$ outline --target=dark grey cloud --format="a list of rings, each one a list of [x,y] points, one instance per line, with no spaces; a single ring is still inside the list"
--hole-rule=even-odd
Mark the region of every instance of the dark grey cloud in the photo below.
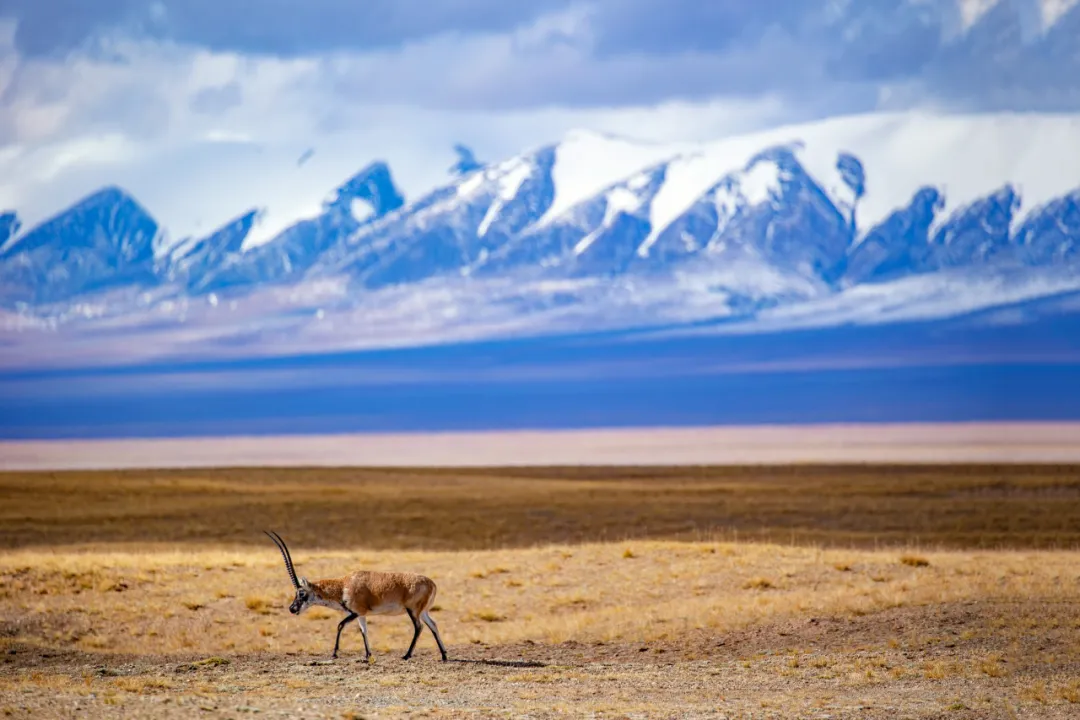
[[[1066,111],[1080,109],[1080,4],[1076,5],[1045,34],[1034,42],[1024,36],[1028,30],[1023,4],[1006,2],[995,7],[982,18],[976,31],[943,48],[925,73],[925,81],[941,99],[957,98],[986,109],[1015,110]]]
[[[1080,5],[1076,5],[1045,36],[1037,36],[1037,0],[1001,0],[966,34],[954,39],[950,34],[960,20],[956,0],[851,0],[845,3],[828,0],[773,0],[757,3],[738,0],[599,0],[595,21],[597,59],[642,56],[652,58],[657,65],[691,52],[728,60],[713,67],[711,86],[685,87],[686,77],[672,77],[668,84],[676,93],[745,95],[770,91],[791,95],[837,92],[840,88],[864,93],[868,86],[911,83],[918,84],[926,95],[953,105],[973,108],[1080,109]]]
[[[881,87],[901,86],[912,101],[930,100],[963,109],[1080,110],[1080,3],[1044,37],[1034,31],[1038,0],[1001,0],[965,36],[952,35],[959,18],[956,0],[515,0],[87,0],[5,0],[0,13],[17,18],[16,45],[28,56],[56,55],[91,47],[112,31],[208,48],[288,57],[338,51],[395,51],[407,43],[444,38],[442,54],[424,54],[425,65],[389,54],[382,68],[357,73],[337,84],[354,96],[454,108],[499,109],[556,105],[591,106],[729,97],[750,98],[772,95],[837,111],[872,108]],[[588,10],[585,34],[553,32],[545,43],[517,47],[502,69],[465,67],[449,82],[459,55],[449,37],[463,46],[485,34],[510,32],[543,16],[572,7]],[[230,89],[195,100],[197,108],[220,109],[237,99]]]
[[[914,4],[907,0],[876,0],[851,4],[839,17],[818,27],[813,23],[803,31],[810,37],[802,38],[805,44],[814,43],[826,48],[826,72],[831,78],[865,82],[887,82],[917,78],[935,61],[942,49],[948,18],[940,8],[947,3],[927,4]]]
[[[603,0],[597,7],[598,53],[606,57],[627,54],[676,55],[694,51],[715,54],[742,53],[765,65],[783,64],[799,80],[800,69],[793,65],[790,57],[775,57],[777,41],[784,43],[804,64],[818,65],[841,78],[879,81],[918,73],[939,51],[949,15],[945,10],[953,0],[936,0],[932,3],[921,3],[910,0],[859,0],[845,4],[829,0],[775,0],[753,3],[742,0]]]
[[[0,15],[17,19],[16,48],[27,56],[55,56],[89,46],[109,32],[119,32],[201,46],[210,49],[287,56],[346,50],[362,51],[395,47],[405,42],[443,33],[503,32],[542,14],[568,6],[572,0],[533,0],[512,2],[503,0],[49,0],[4,0]]]
[[[769,29],[778,29],[793,35],[811,17],[818,13],[822,4],[819,0],[769,0],[765,2],[752,2],[745,0],[602,0],[596,3],[597,52],[601,56],[614,56],[626,54],[675,55],[689,52],[716,53],[728,51],[739,45],[755,45]]]

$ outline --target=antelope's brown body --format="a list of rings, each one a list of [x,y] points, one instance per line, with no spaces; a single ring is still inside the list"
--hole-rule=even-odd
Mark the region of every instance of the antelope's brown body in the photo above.
[[[430,629],[437,642],[443,662],[448,659],[436,622],[430,615],[438,588],[433,580],[423,575],[409,572],[386,572],[359,570],[340,577],[309,581],[305,578],[296,579],[289,551],[280,536],[267,532],[281,551],[290,577],[297,591],[289,611],[298,615],[310,606],[317,605],[347,613],[347,617],[339,623],[332,657],[337,657],[341,633],[346,624],[354,619],[358,622],[365,644],[366,660],[371,658],[366,621],[368,615],[408,615],[414,627],[414,637],[403,659],[410,659],[424,624]]]

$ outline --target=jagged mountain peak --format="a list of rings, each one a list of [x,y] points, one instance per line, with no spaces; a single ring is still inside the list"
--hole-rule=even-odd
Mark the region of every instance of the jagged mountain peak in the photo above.
[[[155,244],[159,238],[159,228],[147,210],[128,192],[117,186],[109,185],[88,194],[66,209],[25,232],[6,248],[5,255],[33,252],[50,245],[57,249],[75,247],[111,248],[117,255],[117,260],[134,261],[152,258]]]
[[[449,169],[450,174],[457,176],[467,175],[483,167],[483,163],[478,162],[472,149],[462,144],[458,143],[452,147],[458,159]]]
[[[130,194],[116,186],[107,186],[86,196],[67,209],[15,238],[0,255],[0,280],[5,287],[0,298],[14,297],[33,302],[52,302],[88,292],[103,291],[126,285],[150,286],[158,280],[154,267],[155,251],[161,232],[155,220]]]
[[[393,180],[388,163],[380,160],[369,164],[337,188],[323,206],[328,210],[345,210],[353,214],[359,223],[369,216],[380,217],[401,207],[405,202],[405,198]],[[369,208],[364,211],[357,210],[356,201],[363,201]]]
[[[27,230],[4,250],[4,254],[11,254],[29,252],[49,244],[65,243],[84,246],[113,243],[119,251],[127,255],[142,253],[149,248],[152,252],[152,244],[158,237],[157,228],[149,213],[130,193],[115,185],[107,185],[84,196],[67,209],[52,216],[33,228]],[[146,220],[153,224],[154,230],[149,235],[139,234],[132,236],[109,233],[95,235],[91,233],[79,232],[72,226],[81,223],[109,223],[114,217],[125,214],[138,220]]]
[[[262,213],[249,214],[214,234],[210,239],[243,235],[243,252],[220,253],[210,250],[205,253],[205,262],[189,285],[192,290],[202,292],[218,291],[256,286],[264,282],[284,282],[302,277],[319,261],[353,236],[361,229],[395,213],[405,207],[405,197],[394,182],[388,163],[379,160],[370,163],[341,184],[324,199],[320,212],[291,224],[276,234],[252,247],[250,243],[253,231],[257,228]]]
[[[17,235],[21,227],[21,223],[17,215],[13,210],[0,213],[0,255],[3,254],[9,242],[13,241]]]
[[[243,245],[252,228],[258,221],[261,211],[257,209],[250,209],[204,238],[177,243],[171,250],[166,259],[166,271],[170,281],[180,283],[193,290],[201,289],[213,270],[219,267],[230,258],[239,256],[243,250]]]
[[[1047,203],[1031,212],[1029,216],[1015,231],[1014,239],[1021,261],[1026,264],[1038,266],[1053,265],[1063,265],[1080,260],[1080,187],[1071,193]]]
[[[560,142],[552,146],[554,154],[552,181],[554,192],[553,200],[546,213],[538,219],[536,226],[544,227],[575,205],[588,199],[623,180],[632,174],[693,149],[692,144],[671,144],[640,141],[612,134],[576,128],[564,134]]]
[[[417,303],[417,314],[452,317],[464,327],[488,317],[528,325],[535,311],[604,318],[604,322],[650,323],[660,316],[750,317],[757,312],[922,276],[973,275],[1018,267],[1052,275],[1080,260],[1080,166],[1061,160],[1080,156],[1080,116],[887,114],[838,118],[693,144],[639,142],[605,133],[578,130],[504,160],[479,163],[407,204],[384,161],[371,162],[330,190],[305,188],[302,201],[291,205],[279,194],[274,225],[265,225],[265,208],[251,205],[204,237],[186,239],[166,255],[129,262],[122,253],[162,234],[153,219],[122,191],[106,187],[51,220],[72,237],[75,252],[57,253],[66,243],[48,242],[49,252],[13,254],[0,262],[1,301],[29,303],[33,312],[53,312],[41,303],[61,303],[124,285],[161,287],[155,298],[230,294],[230,306],[252,295],[249,316],[297,311],[305,317],[332,310],[305,304],[332,287],[338,313],[364,307],[337,329],[368,322],[391,305]],[[19,237],[59,237],[44,223]],[[270,286],[289,287],[288,292],[262,292]]]

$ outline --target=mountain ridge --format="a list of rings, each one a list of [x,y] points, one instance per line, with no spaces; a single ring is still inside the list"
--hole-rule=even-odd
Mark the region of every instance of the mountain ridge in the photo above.
[[[698,144],[640,143],[583,129],[503,161],[479,164],[470,153],[446,184],[407,202],[384,160],[370,163],[327,194],[319,214],[292,224],[264,243],[246,245],[261,211],[252,207],[205,237],[183,239],[158,258],[153,251],[164,231],[130,193],[108,186],[18,235],[17,214],[0,214],[0,277],[5,283],[0,302],[20,318],[7,329],[46,322],[55,327],[125,321],[134,333],[141,322],[202,323],[220,333],[232,320],[209,316],[203,304],[231,300],[218,315],[242,308],[246,320],[277,328],[289,318],[307,317],[314,333],[339,332],[343,342],[405,303],[433,316],[430,325],[525,327],[536,317],[535,332],[545,332],[546,318],[630,325],[675,319],[732,318],[747,320],[764,311],[939,272],[963,279],[1029,273],[1080,284],[1080,164],[1066,160],[1080,157],[1080,116],[1060,115],[894,113],[843,117]]]

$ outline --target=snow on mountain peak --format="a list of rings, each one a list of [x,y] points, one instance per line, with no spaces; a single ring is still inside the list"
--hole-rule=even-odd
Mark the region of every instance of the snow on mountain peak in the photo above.
[[[526,180],[533,174],[534,167],[523,160],[516,158],[497,167],[498,169],[496,196],[485,215],[477,230],[478,236],[482,237],[486,235],[488,230],[501,211],[505,204],[513,200]]]
[[[329,194],[318,195],[315,188],[305,187],[290,204],[261,208],[257,221],[244,240],[243,250],[248,251],[272,241],[288,229],[303,221],[313,220],[335,207],[349,214],[355,222],[362,223],[400,208],[404,203],[404,198],[394,183],[387,164],[381,161],[374,161],[350,177]]]
[[[742,176],[742,191],[747,203],[751,205],[757,205],[765,202],[774,197],[779,187],[782,176],[782,171],[777,163],[763,159],[757,159]]]
[[[705,169],[719,166],[719,158],[743,157],[754,149],[798,142],[796,157],[825,190],[842,198],[850,194],[837,163],[844,156],[855,156],[869,171],[858,207],[857,227],[860,234],[877,225],[898,207],[906,205],[923,186],[939,187],[946,199],[944,212],[950,212],[992,193],[1008,182],[1021,191],[1025,203],[1016,218],[1019,222],[1029,210],[1060,195],[1063,190],[1080,186],[1080,168],[1073,162],[1051,162],[1050,158],[1080,158],[1080,115],[1026,114],[939,115],[923,113],[881,113],[849,116],[797,126],[788,126],[715,143],[707,152],[715,164],[703,163]],[[698,186],[707,179],[698,177]]]
[[[592,131],[574,130],[565,134],[563,140],[556,147],[553,171],[554,198],[546,213],[534,225],[538,228],[545,227],[572,207],[604,190],[634,173],[687,150],[693,146],[634,141]]]
[[[316,217],[321,211],[323,203],[309,198],[292,203],[286,208],[280,206],[274,207],[261,207],[255,221],[244,242],[242,249],[246,251],[262,246],[276,238],[289,227],[298,222]]]
[[[573,249],[573,255],[579,256],[586,252],[605,230],[610,229],[620,213],[629,215],[637,212],[646,200],[638,193],[647,188],[649,177],[644,174],[639,174],[630,179],[624,186],[617,186],[609,190],[604,196],[604,214],[598,227],[576,243]]]
[[[171,253],[159,253],[159,221],[121,190],[107,187],[24,233],[0,259],[0,302],[51,318],[81,312],[86,297],[113,313],[168,319],[172,307],[204,307],[207,322],[227,324],[226,310],[247,303],[243,315],[269,324],[319,316],[321,327],[346,334],[377,321],[371,309],[436,304],[462,328],[484,316],[522,326],[552,318],[590,328],[589,321],[647,323],[669,318],[752,316],[762,310],[916,276],[1029,270],[1033,273],[1072,273],[1080,286],[1080,115],[891,113],[843,117],[777,128],[701,144],[640,142],[589,131],[568,132],[561,140],[498,163],[464,164],[450,182],[405,205],[384,162],[372,163],[326,194],[333,181],[348,174],[338,165],[278,186],[259,202],[241,204],[217,227],[183,235]],[[268,187],[254,155],[254,189],[245,185],[225,200],[243,200]],[[18,221],[0,213],[0,241]],[[300,166],[301,175],[329,154],[319,152]]]
[[[711,187],[722,177],[743,169],[763,147],[755,136],[736,138],[712,144],[696,153],[678,157],[668,163],[665,182],[652,202],[650,216],[650,232],[642,244],[639,253],[645,256],[663,231],[674,221],[681,216]],[[776,183],[776,176],[770,177],[771,170],[763,162],[751,180],[751,185],[757,190],[757,194],[766,193],[771,183]]]

